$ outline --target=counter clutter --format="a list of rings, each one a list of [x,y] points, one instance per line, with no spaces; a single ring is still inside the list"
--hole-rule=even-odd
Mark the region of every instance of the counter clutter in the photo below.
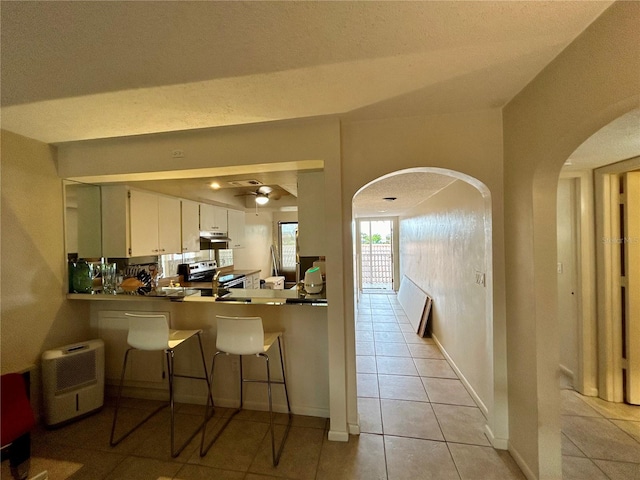
[[[144,295],[137,295],[119,294],[115,295],[91,294],[82,294],[76,293],[67,295],[67,299],[78,300],[105,301],[158,300],[168,299],[173,301],[192,302],[221,302],[235,304],[297,305],[328,306],[324,290],[318,294],[310,294],[296,289],[284,290],[260,289],[219,289],[215,295],[212,288],[167,287],[159,287]]]

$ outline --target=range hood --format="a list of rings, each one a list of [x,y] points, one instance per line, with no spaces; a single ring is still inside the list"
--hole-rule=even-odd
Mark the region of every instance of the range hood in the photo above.
[[[227,242],[230,240],[226,232],[208,231],[200,231],[200,238],[207,240],[211,242]]]

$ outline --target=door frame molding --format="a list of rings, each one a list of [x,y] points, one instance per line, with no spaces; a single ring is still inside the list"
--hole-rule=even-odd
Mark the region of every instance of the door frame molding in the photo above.
[[[615,320],[619,309],[619,292],[617,291],[618,281],[614,279],[613,265],[619,254],[616,243],[606,240],[616,238],[619,234],[619,215],[612,215],[612,202],[617,202],[618,194],[612,191],[612,182],[617,184],[618,175],[640,168],[640,156],[631,159],[594,169],[596,224],[596,240],[597,297],[598,359],[598,396],[606,401],[615,402],[622,402],[624,398],[622,384],[621,358],[617,353],[621,351],[621,342],[620,327]]]
[[[576,233],[576,251],[577,289],[578,297],[577,306],[578,310],[577,353],[577,370],[574,374],[573,383],[576,390],[585,396],[598,396],[598,353],[596,288],[595,241],[595,225],[593,176],[590,170],[580,172],[561,172],[559,179],[573,179],[575,189]]]

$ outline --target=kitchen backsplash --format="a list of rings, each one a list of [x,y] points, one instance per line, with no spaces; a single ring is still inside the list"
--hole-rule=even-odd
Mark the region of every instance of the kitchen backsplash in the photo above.
[[[215,250],[202,250],[198,252],[191,252],[180,254],[159,255],[159,260],[162,267],[164,277],[177,276],[178,265],[184,263],[194,263],[194,262],[211,260],[215,259]]]

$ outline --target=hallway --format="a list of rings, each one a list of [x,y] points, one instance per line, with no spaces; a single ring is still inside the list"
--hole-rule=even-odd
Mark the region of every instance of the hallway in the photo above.
[[[358,389],[362,433],[383,434],[388,475],[388,479],[460,479],[464,480],[525,478],[507,451],[493,450],[483,432],[484,417],[432,340],[418,337],[407,321],[395,295],[363,294],[356,325]],[[585,397],[572,390],[561,390],[563,480],[640,480],[640,407],[606,402],[597,398]]]
[[[433,341],[416,335],[394,294],[380,294],[366,293],[362,295],[356,321],[356,338],[358,401],[362,435],[382,434],[388,479],[459,479],[466,480],[489,479],[522,479],[526,478],[508,452],[493,449],[484,433],[485,418]]]

